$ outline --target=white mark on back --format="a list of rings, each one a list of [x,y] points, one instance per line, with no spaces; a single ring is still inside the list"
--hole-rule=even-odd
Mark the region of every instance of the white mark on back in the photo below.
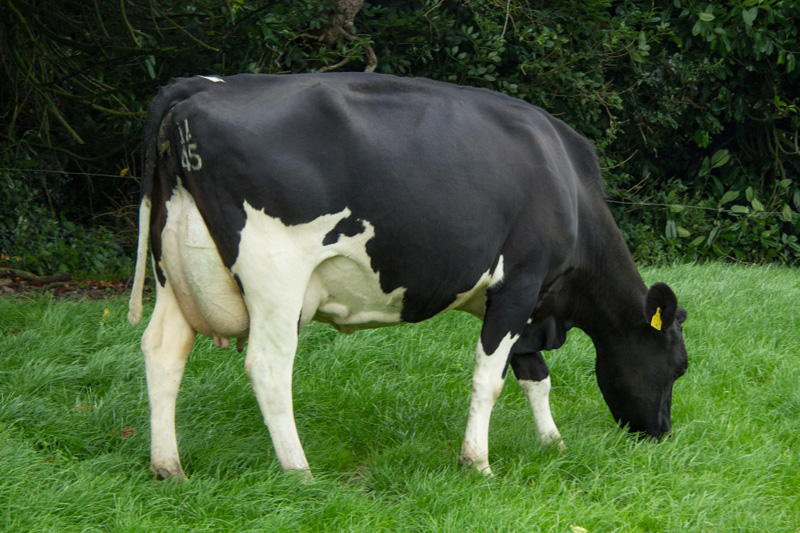
[[[181,147],[181,166],[188,171],[195,171],[202,168],[202,160],[199,154],[196,153],[197,147],[197,143],[191,142],[192,138],[189,128],[188,119],[184,119],[183,126],[177,124],[180,137]]]
[[[215,83],[225,82],[224,80],[217,76],[208,76],[202,75],[198,77],[200,77]]]

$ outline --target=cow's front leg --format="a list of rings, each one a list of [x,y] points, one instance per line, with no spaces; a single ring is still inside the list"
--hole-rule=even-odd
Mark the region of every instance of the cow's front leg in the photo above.
[[[175,412],[176,400],[186,361],[196,338],[196,333],[185,319],[169,284],[164,287],[157,283],[157,295],[155,309],[143,336],[141,344],[145,359],[151,423],[151,472],[161,479],[171,478],[186,479],[179,457],[175,428]]]
[[[502,390],[506,368],[510,352],[517,338],[509,333],[500,342],[493,352],[486,354],[482,339],[478,343],[475,360],[475,367],[472,384],[472,395],[465,437],[462,447],[459,464],[475,467],[479,471],[487,475],[493,475],[488,460],[489,448],[488,439],[491,411]]]
[[[540,351],[525,353],[514,353],[511,358],[510,363],[519,385],[524,392],[532,409],[536,431],[541,443],[546,446],[556,443],[561,451],[566,449],[556,426],[550,409],[549,396],[551,385],[548,369]]]
[[[262,319],[259,313],[251,313],[251,327],[245,363],[245,367],[270,434],[276,454],[284,471],[301,471],[310,477],[309,467],[296,428],[293,412],[292,387],[292,368],[298,341],[297,332],[297,323],[299,311],[295,314],[290,311],[281,316],[274,314],[268,319]],[[295,316],[294,321],[286,318],[290,316]]]

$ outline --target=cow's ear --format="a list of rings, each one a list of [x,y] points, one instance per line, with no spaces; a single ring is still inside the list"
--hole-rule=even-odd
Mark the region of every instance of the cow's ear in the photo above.
[[[685,308],[679,307],[678,307],[676,315],[676,319],[678,323],[679,324],[683,324],[688,317],[688,313]]]
[[[664,283],[658,282],[651,286],[647,294],[645,304],[645,316],[648,324],[655,329],[660,331],[669,328],[675,320],[678,309],[677,299],[674,293],[668,285]]]

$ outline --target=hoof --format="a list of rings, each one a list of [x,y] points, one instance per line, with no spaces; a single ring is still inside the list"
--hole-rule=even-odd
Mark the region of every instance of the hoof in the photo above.
[[[548,448],[552,448],[557,450],[559,454],[563,454],[566,450],[566,446],[560,434],[556,431],[548,434],[543,435],[540,439],[541,445]]]
[[[474,458],[466,456],[461,456],[458,461],[458,465],[460,466],[474,469],[478,472],[490,478],[494,477],[493,473],[487,461],[480,462],[476,462]]]
[[[177,471],[173,471],[165,467],[156,467],[152,466],[150,469],[151,473],[155,476],[158,481],[161,481],[169,479],[174,479],[181,482],[189,481],[180,467]]]

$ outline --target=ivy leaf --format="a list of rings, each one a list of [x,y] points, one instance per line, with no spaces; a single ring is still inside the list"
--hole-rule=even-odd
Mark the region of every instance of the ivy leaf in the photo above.
[[[156,74],[154,69],[155,61],[155,57],[152,55],[150,55],[145,58],[145,64],[147,72],[151,79],[156,79]]]
[[[677,225],[674,220],[668,220],[666,224],[665,233],[667,239],[673,240],[677,238],[678,232]]]
[[[730,190],[723,195],[719,202],[720,207],[721,206],[725,204],[738,198],[739,194],[739,191],[734,190]]]
[[[710,173],[711,165],[710,167],[710,162],[708,157],[706,157],[701,164],[698,174],[700,177],[704,177],[708,175]]]
[[[714,242],[722,226],[716,225],[712,230],[709,235],[706,244],[707,247],[711,247],[711,246]]]
[[[694,139],[697,144],[702,147],[705,148],[709,145],[709,132],[704,130],[697,130],[694,135]]]
[[[753,7],[749,9],[744,9],[742,12],[742,16],[744,21],[747,26],[751,26],[756,18],[758,13],[758,7]]]
[[[726,164],[730,159],[730,155],[728,149],[722,149],[714,153],[711,158],[711,168],[717,168],[722,166]]]

